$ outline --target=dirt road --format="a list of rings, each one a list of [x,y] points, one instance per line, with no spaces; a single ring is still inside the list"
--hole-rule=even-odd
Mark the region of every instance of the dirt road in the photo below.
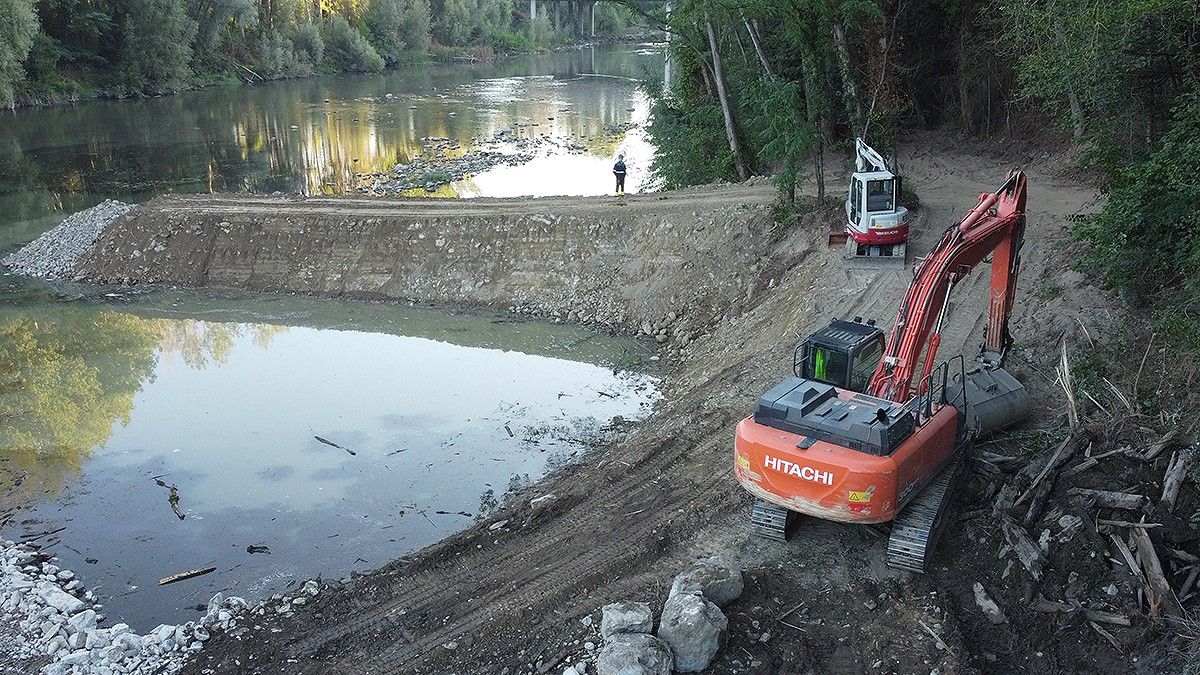
[[[747,570],[747,592],[729,608],[730,642],[719,654],[713,673],[1061,671],[1127,668],[1130,659],[1084,625],[1065,629],[1044,615],[1020,614],[1027,623],[993,626],[979,621],[971,597],[972,581],[1002,579],[997,534],[964,526],[931,574],[915,578],[884,567],[885,538],[870,530],[808,520],[788,544],[766,543],[748,537],[748,498],[731,479],[732,429],[762,391],[789,372],[794,343],[832,317],[864,316],[888,325],[911,272],[846,264],[825,242],[826,224],[815,218],[782,232],[764,220],[771,188],[762,184],[612,200],[484,200],[445,206],[311,199],[302,206],[271,199],[174,198],[158,215],[109,232],[85,268],[87,278],[110,281],[135,274],[173,283],[221,283],[337,294],[360,290],[354,275],[372,247],[395,254],[396,225],[371,224],[382,213],[437,220],[448,249],[493,247],[494,252],[451,266],[429,267],[412,258],[371,285],[385,294],[488,305],[590,319],[657,335],[668,311],[687,329],[669,332],[670,363],[664,400],[655,414],[616,442],[509,499],[471,530],[365,576],[335,584],[293,615],[257,615],[242,635],[216,635],[187,672],[292,673],[363,672],[545,673],[587,654],[584,643],[595,638],[600,606],[617,599],[646,600],[661,609],[672,575],[697,558],[717,553]],[[1044,364],[1060,335],[1082,325],[1095,332],[1111,319],[1108,300],[1072,272],[1067,218],[1091,204],[1093,192],[1020,159],[1030,174],[1030,210],[1014,333],[1018,346],[1011,369],[1031,388],[1040,407],[1031,425],[1056,426],[1061,406]],[[1013,159],[951,148],[929,136],[901,155],[907,183],[920,197],[924,217],[911,248],[921,256],[940,232],[1000,182]],[[941,353],[973,355],[983,331],[985,273],[976,273],[956,290]],[[360,234],[356,258],[350,239],[297,254],[315,211],[345,220]],[[174,258],[138,257],[132,267],[126,254],[164,226],[163,253],[177,248]],[[512,215],[495,242],[472,239],[485,220],[462,227],[450,221]],[[296,235],[253,228],[268,214]],[[240,252],[222,249],[222,227],[235,232]],[[531,212],[563,216],[542,227],[528,220]],[[963,509],[981,508],[967,493]],[[522,228],[544,235],[520,239]],[[554,495],[533,508],[531,498]]]

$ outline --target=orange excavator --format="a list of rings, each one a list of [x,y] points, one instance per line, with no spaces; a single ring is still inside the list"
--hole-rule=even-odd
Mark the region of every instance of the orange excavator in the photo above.
[[[931,558],[972,440],[1019,420],[1029,409],[1029,397],[1023,386],[1001,367],[1012,342],[1008,325],[1014,302],[1025,223],[1026,175],[1013,170],[999,190],[981,195],[978,204],[959,222],[949,227],[929,254],[917,264],[887,341],[873,322],[836,320],[804,341],[795,351],[792,376],[766,392],[759,400],[754,414],[738,423],[735,439],[735,477],[756,499],[751,519],[757,535],[785,540],[790,519],[798,513],[838,522],[868,524],[892,522],[887,554],[889,566],[921,573]],[[937,356],[951,289],[989,255],[992,263],[986,337],[975,363],[968,369],[961,355],[938,363]]]

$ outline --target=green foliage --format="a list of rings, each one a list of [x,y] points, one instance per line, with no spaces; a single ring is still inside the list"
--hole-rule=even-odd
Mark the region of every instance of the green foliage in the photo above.
[[[604,36],[617,36],[625,34],[634,22],[633,12],[626,6],[614,3],[598,3],[595,7],[595,27],[597,35]]]
[[[296,53],[293,42],[274,29],[268,29],[259,36],[257,49],[260,75],[271,78],[303,75],[312,73],[311,64],[301,62]]]
[[[24,78],[24,70],[22,64],[34,44],[35,37],[38,33],[38,19],[33,10],[32,0],[0,0],[0,106],[13,106],[15,86]]]
[[[428,58],[432,54],[489,56],[496,52],[534,51],[556,43],[569,32],[586,35],[586,4],[574,3],[564,13],[564,31],[556,34],[543,12],[530,26],[514,20],[514,0],[269,0],[0,0],[0,105],[59,98],[63,94],[102,92],[119,95],[170,91],[197,84],[290,77],[321,70],[339,72],[370,72]],[[628,10],[610,6],[598,15],[604,31],[603,17],[628,16]]]
[[[186,84],[189,77],[190,44],[196,33],[196,23],[186,15],[183,0],[137,0],[129,4],[123,17],[120,48],[117,57],[119,82],[125,89],[132,92],[153,93],[177,90]]]
[[[423,54],[429,49],[430,39],[429,10],[428,0],[373,0],[363,19],[371,41],[390,68]]]
[[[1194,0],[1152,0],[1144,3],[1127,0],[1018,0],[1000,6],[1005,22],[1004,38],[1016,60],[1020,97],[1037,101],[1065,128],[1072,128],[1078,139],[1090,143],[1090,159],[1107,173],[1115,172],[1130,159],[1140,157],[1152,147],[1154,138],[1169,124],[1169,113],[1180,82],[1197,75],[1198,52],[1194,43],[1200,19]]]
[[[337,70],[344,72],[381,72],[385,65],[384,60],[361,33],[350,25],[344,17],[336,15],[324,23],[323,31],[325,59]]]
[[[1185,338],[1190,334],[1192,346],[1196,348],[1196,304],[1200,297],[1200,133],[1200,95],[1191,93],[1182,97],[1175,108],[1173,121],[1155,153],[1145,161],[1118,172],[1109,186],[1107,203],[1099,214],[1081,219],[1078,231],[1091,245],[1089,264],[1094,265],[1109,285],[1121,289],[1135,304],[1172,308],[1171,324],[1163,327]]]
[[[761,156],[777,164],[776,182],[787,204],[794,204],[797,183],[802,173],[800,169],[802,159],[820,148],[820,132],[816,124],[806,118],[803,90],[800,83],[769,79],[763,76],[750,89],[750,98],[758,104],[759,139]]]

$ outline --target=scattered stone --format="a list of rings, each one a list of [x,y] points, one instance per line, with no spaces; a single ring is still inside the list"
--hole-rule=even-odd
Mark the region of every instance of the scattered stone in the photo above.
[[[670,646],[675,662],[674,667],[679,672],[700,672],[707,668],[724,642],[728,622],[718,606],[698,595],[680,592],[669,597],[663,609],[657,636]]]
[[[604,647],[599,652],[596,663],[598,675],[670,675],[674,666],[674,662],[671,650],[665,642],[651,635],[643,633],[620,633],[612,636]]]
[[[629,633],[650,633],[653,629],[653,613],[648,603],[626,601],[607,604],[603,606],[600,633],[606,639],[616,634]]]
[[[974,597],[976,604],[992,624],[999,624],[1006,623],[1007,619],[1000,609],[996,602],[990,598],[980,581],[973,584]]]
[[[205,626],[190,622],[180,625],[162,625],[144,636],[133,632],[127,624],[119,623],[109,628],[101,628],[101,604],[90,604],[95,595],[83,587],[77,575],[69,570],[62,570],[45,559],[45,553],[8,541],[0,541],[0,625],[7,625],[5,639],[0,640],[0,662],[24,664],[41,663],[43,674],[82,675],[172,675],[181,669],[186,655],[199,651],[211,636]],[[247,607],[244,599],[217,594],[210,603],[208,617],[229,616],[229,626]]]
[[[714,559],[697,562],[692,568],[677,575],[674,580],[669,594],[670,598],[681,593],[689,594],[697,591],[706,599],[721,607],[725,606],[740,597],[744,588],[742,572],[724,565]]]

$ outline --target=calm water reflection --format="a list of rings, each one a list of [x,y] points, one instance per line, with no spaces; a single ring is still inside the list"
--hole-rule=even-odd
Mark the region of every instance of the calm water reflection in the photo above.
[[[526,167],[499,167],[439,193],[446,196],[566,194],[601,194],[611,191],[609,168],[619,146],[631,155],[630,189],[639,186],[651,152],[642,135],[605,139],[605,128],[645,116],[646,103],[634,78],[661,74],[663,55],[655,48],[619,45],[520,58],[493,64],[439,64],[374,76],[338,76],[233,88],[219,88],[142,101],[101,102],[0,114],[0,249],[29,240],[66,214],[110,197],[139,201],[164,192],[278,191],[333,194],[354,191],[360,184],[357,173],[387,170],[419,152],[424,137],[447,137],[469,146],[473,140],[523,123],[522,133],[552,135],[580,140],[588,149],[586,154],[539,158]]]
[[[193,619],[189,608],[222,588],[258,598],[304,578],[371,568],[463,528],[513,481],[536,477],[582,448],[579,443],[620,415],[633,420],[647,414],[656,395],[651,378],[619,369],[649,355],[642,345],[572,327],[415,308],[286,297],[213,297],[195,294],[161,293],[109,302],[55,302],[24,295],[0,309],[0,417],[0,535],[25,536],[67,528],[41,540],[100,593],[109,616],[145,630],[160,622]],[[217,573],[160,588],[155,581],[178,571],[215,564]],[[177,485],[184,520],[172,512],[165,486]],[[270,547],[270,554],[248,554],[249,545]]]

